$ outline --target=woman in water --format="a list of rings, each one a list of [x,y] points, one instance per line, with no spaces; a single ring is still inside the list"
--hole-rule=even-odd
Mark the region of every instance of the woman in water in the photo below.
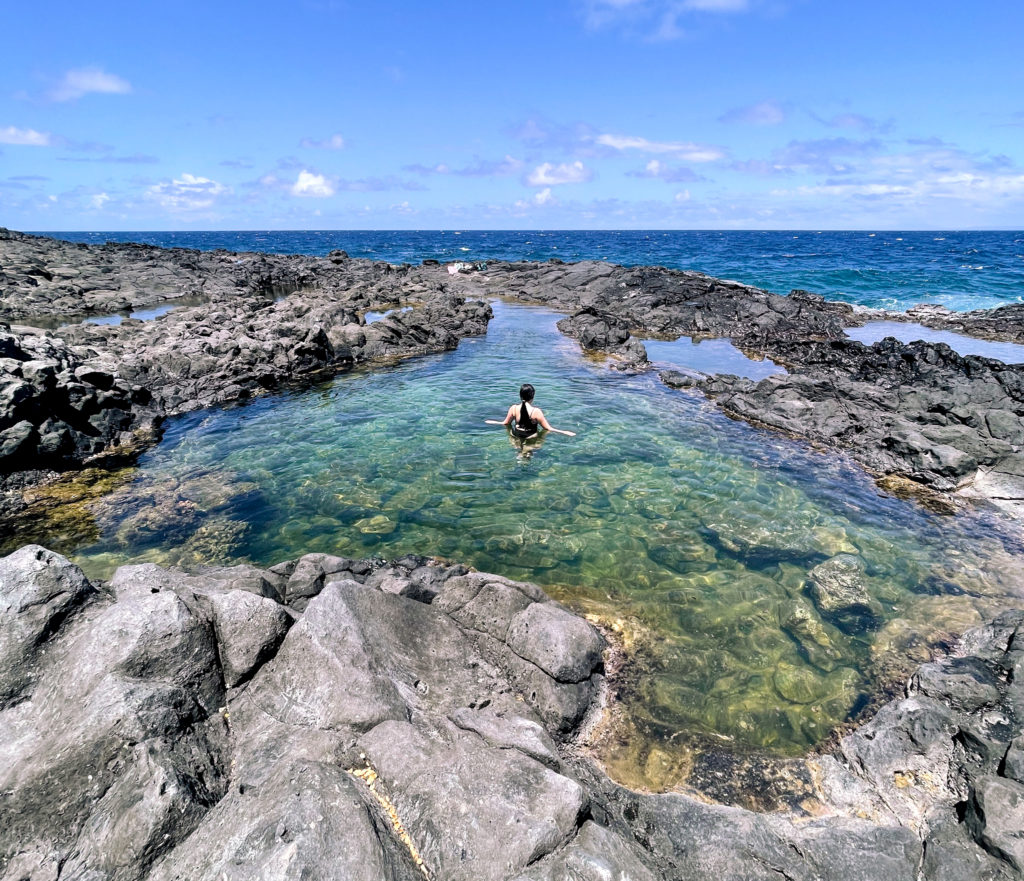
[[[538,433],[538,428],[568,436],[575,436],[574,432],[555,428],[549,424],[541,409],[532,405],[535,394],[535,388],[529,383],[522,385],[520,389],[521,403],[511,405],[503,422],[498,422],[494,420],[485,420],[490,424],[498,424],[507,426],[514,437],[521,440],[525,440],[536,437]]]

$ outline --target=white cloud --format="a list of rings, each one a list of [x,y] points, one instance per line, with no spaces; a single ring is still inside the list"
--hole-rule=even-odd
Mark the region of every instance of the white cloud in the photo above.
[[[343,149],[345,145],[345,140],[341,134],[335,133],[327,138],[319,140],[310,138],[303,138],[300,142],[300,147],[307,148],[337,150]]]
[[[671,154],[691,162],[711,162],[724,158],[724,151],[717,147],[689,142],[664,142],[652,141],[641,137],[624,135],[602,134],[595,139],[598,144],[618,151],[635,150],[642,152],[661,154]]]
[[[109,194],[102,192],[92,196],[90,200],[93,208],[97,210],[102,209],[104,204],[110,200]]]
[[[0,143],[12,145],[31,146],[50,146],[52,142],[52,137],[49,133],[41,132],[31,129],[21,129],[11,126],[0,128]]]
[[[535,194],[533,198],[534,204],[541,206],[549,203],[552,198],[552,191],[550,187],[547,187]]]
[[[529,186],[544,187],[586,182],[592,178],[592,172],[584,166],[582,162],[577,160],[571,163],[563,163],[556,165],[546,162],[538,166],[528,175],[526,181]]]
[[[691,197],[690,191],[688,189],[677,193],[674,197],[674,201],[678,203],[688,202]]]
[[[132,91],[131,84],[121,77],[107,73],[98,68],[85,68],[68,71],[63,78],[49,93],[50,99],[54,101],[66,101],[78,99],[89,93],[124,94]]]
[[[183,212],[195,211],[210,207],[218,197],[230,192],[230,188],[216,181],[184,172],[181,177],[168,182],[163,182],[150,186],[146,192],[146,197],[156,201],[168,211]]]
[[[291,188],[291,193],[296,196],[304,197],[325,198],[334,195],[335,190],[333,185],[324,175],[316,174],[303,169],[299,175],[295,183]]]

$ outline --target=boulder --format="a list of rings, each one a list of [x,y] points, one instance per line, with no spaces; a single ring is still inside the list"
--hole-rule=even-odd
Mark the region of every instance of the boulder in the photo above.
[[[982,777],[975,781],[967,808],[966,823],[976,840],[989,852],[1006,861],[1018,872],[1024,872],[1024,784],[999,777]]]
[[[221,665],[227,687],[234,687],[249,678],[260,665],[273,656],[292,623],[291,618],[283,607],[273,600],[242,590],[231,590],[210,596]]]
[[[380,777],[424,863],[436,876],[457,881],[502,881],[556,849],[575,832],[577,821],[587,802],[582,787],[516,750],[502,750],[489,745],[475,735],[458,729],[443,730],[431,737],[407,722],[388,721],[367,732],[358,742],[369,764]]]
[[[534,664],[558,682],[577,683],[586,680],[601,667],[604,640],[592,625],[553,603],[533,603],[512,617],[506,641],[510,649],[522,658]]]
[[[37,545],[29,545],[0,560],[0,708],[19,698],[38,676],[33,663],[39,651],[45,651],[47,641],[57,635],[66,620],[97,594],[79,568],[63,557]]]
[[[880,608],[868,593],[864,580],[863,566],[858,557],[847,554],[840,554],[812,568],[808,574],[809,593],[820,613],[844,630],[853,630],[872,625],[879,617]]]

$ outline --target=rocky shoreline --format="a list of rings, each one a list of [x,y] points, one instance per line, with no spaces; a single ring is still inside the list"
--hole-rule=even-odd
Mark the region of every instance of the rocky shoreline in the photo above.
[[[641,338],[727,338],[747,353],[784,364],[788,371],[756,383],[733,376],[665,373],[668,384],[701,390],[730,415],[828,447],[845,450],[878,477],[893,476],[948,497],[991,501],[1019,519],[1024,514],[1024,366],[957,354],[943,344],[883,342],[868,347],[845,337],[845,328],[863,323],[874,314],[800,290],[784,296],[690,272],[581,262],[392,265],[352,259],[338,250],[322,258],[198,251],[115,244],[88,247],[0,229],[0,396],[0,473],[74,468],[98,455],[127,456],[150,441],[164,417],[274,391],[290,383],[410,356],[453,349],[462,338],[486,332],[492,297],[549,306],[570,313],[558,326],[586,349],[611,354],[621,368],[645,368],[648,359]],[[1024,340],[1024,307],[1011,306],[964,315],[926,306],[899,316],[989,339]],[[120,318],[124,309],[184,303],[156,320]],[[88,316],[113,316],[116,324],[81,323]],[[18,492],[7,492],[5,510],[17,508]]]
[[[599,632],[532,585],[411,556],[390,563],[314,554],[264,570],[245,565],[186,574],[147,564],[120,568],[109,583],[92,583],[69,561],[38,546],[26,546],[0,563],[0,880],[105,879],[339,878],[410,879],[706,879],[1007,879],[1024,871],[1024,612],[1011,612],[964,638],[957,655],[919,668],[905,694],[841,742],[835,753],[809,761],[818,792],[802,813],[761,814],[702,801],[680,793],[646,794],[619,787],[579,747],[578,736],[602,701],[605,642]]]
[[[313,554],[263,571],[248,566],[184,573],[148,565],[120,568],[110,583],[91,584],[77,568],[48,550],[28,545],[0,562],[0,880],[303,877],[559,879],[822,878],[1013,878],[1024,870],[1024,691],[1024,612],[1010,612],[964,639],[958,654],[920,669],[905,691],[826,755],[806,762],[816,793],[800,813],[756,813],[672,793],[650,795],[618,787],[580,747],[582,733],[601,706],[605,674],[601,634],[531,585],[410,556],[389,564]],[[192,251],[128,245],[83,246],[0,230],[0,512],[12,522],[32,486],[64,470],[122,464],[155,440],[167,416],[245,399],[338,372],[455,347],[461,338],[485,333],[494,296],[566,311],[559,329],[628,370],[649,367],[642,338],[721,337],[788,370],[757,383],[736,377],[663,372],[666,384],[705,394],[729,415],[847,452],[875,474],[953,500],[972,497],[1024,518],[1024,366],[958,355],[944,345],[851,342],[843,332],[866,314],[800,290],[787,297],[689,272],[562,262],[390,266],[333,252],[325,258]],[[1022,340],[1024,309],[1008,307],[969,315],[915,314],[912,319],[990,339]],[[119,314],[151,305],[176,307],[154,321]]]

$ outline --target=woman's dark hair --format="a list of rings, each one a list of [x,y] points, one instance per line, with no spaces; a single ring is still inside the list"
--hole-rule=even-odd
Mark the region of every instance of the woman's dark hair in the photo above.
[[[527,402],[531,402],[535,395],[535,389],[531,384],[526,383],[521,386],[519,394],[522,401]]]

